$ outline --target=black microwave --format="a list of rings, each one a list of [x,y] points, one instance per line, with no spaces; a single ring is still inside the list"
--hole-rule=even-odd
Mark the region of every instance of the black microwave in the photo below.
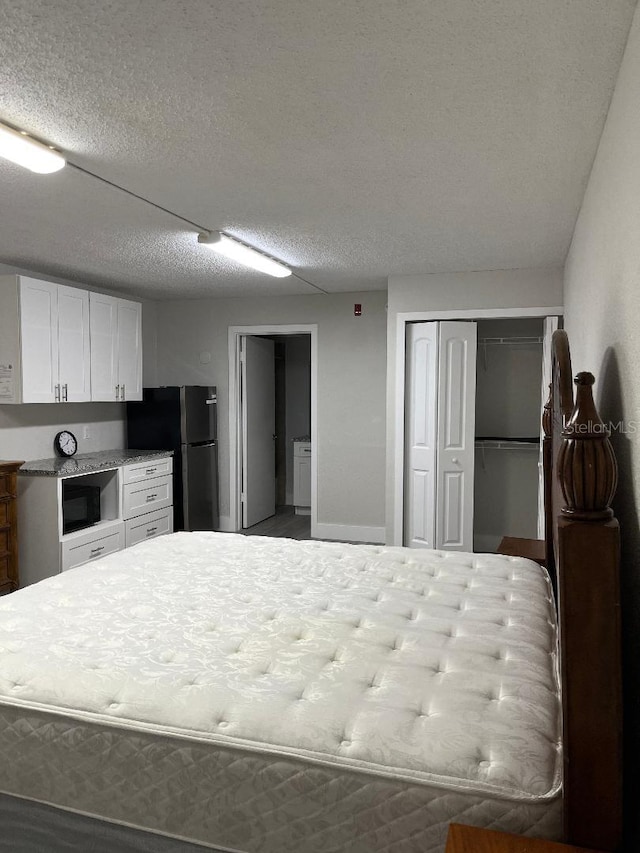
[[[63,533],[65,534],[91,526],[100,521],[100,486],[62,481],[62,499]]]

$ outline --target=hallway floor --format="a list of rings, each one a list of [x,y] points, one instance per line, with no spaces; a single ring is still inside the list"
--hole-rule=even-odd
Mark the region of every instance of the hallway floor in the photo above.
[[[238,531],[244,535],[256,535],[272,537],[282,537],[300,540],[311,540],[310,529],[310,515],[296,515],[293,506],[278,506],[275,515],[249,528]]]

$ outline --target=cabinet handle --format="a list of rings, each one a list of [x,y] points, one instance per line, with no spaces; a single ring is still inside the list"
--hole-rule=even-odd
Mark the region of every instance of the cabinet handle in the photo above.
[[[146,474],[149,475],[156,472],[157,468],[151,468],[146,470]]]
[[[105,546],[101,546],[90,550],[90,556],[95,556],[102,552],[103,551]]]
[[[68,400],[68,384],[66,383],[62,386],[63,388],[63,399],[66,403]]]
[[[158,528],[156,527],[147,528],[146,535],[149,536],[156,532]]]
[[[115,399],[118,400],[120,399],[120,384],[116,385],[116,392]]]
[[[121,387],[122,389],[122,395],[121,399],[124,401],[126,399],[125,384],[123,383]]]
[[[155,493],[153,494],[147,495],[146,500],[146,502],[149,502],[157,498],[157,493]]]
[[[54,388],[54,401],[56,402],[60,402],[60,385],[56,384]]]

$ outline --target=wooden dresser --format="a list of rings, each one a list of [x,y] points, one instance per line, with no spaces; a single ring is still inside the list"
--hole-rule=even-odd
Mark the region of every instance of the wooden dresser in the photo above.
[[[0,595],[14,591],[19,588],[17,521],[17,472],[23,463],[19,461],[5,462],[0,460]]]

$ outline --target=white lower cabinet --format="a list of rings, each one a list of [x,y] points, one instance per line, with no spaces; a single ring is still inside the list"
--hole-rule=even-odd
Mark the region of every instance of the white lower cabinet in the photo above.
[[[96,531],[91,528],[87,531],[80,531],[83,535],[67,536],[61,544],[61,571],[70,569],[120,550],[126,547],[125,526],[124,521],[116,521],[101,528],[98,535]]]
[[[25,586],[77,567],[138,543],[173,531],[173,486],[171,457],[156,457],[151,459],[90,472],[65,476],[22,476],[18,478],[19,498],[18,503],[20,536],[19,541],[20,577],[21,585]],[[100,521],[91,526],[64,534],[63,498],[66,483],[68,495],[72,486],[89,486],[94,492],[99,488],[100,504]]]
[[[123,467],[122,506],[122,514],[125,521],[125,547],[129,547],[147,539],[153,538],[173,531],[173,499],[172,458],[168,457],[143,465],[137,463]]]
[[[173,532],[173,510],[171,506],[170,508],[142,515],[125,522],[125,547],[129,547],[147,539],[153,538]]]

